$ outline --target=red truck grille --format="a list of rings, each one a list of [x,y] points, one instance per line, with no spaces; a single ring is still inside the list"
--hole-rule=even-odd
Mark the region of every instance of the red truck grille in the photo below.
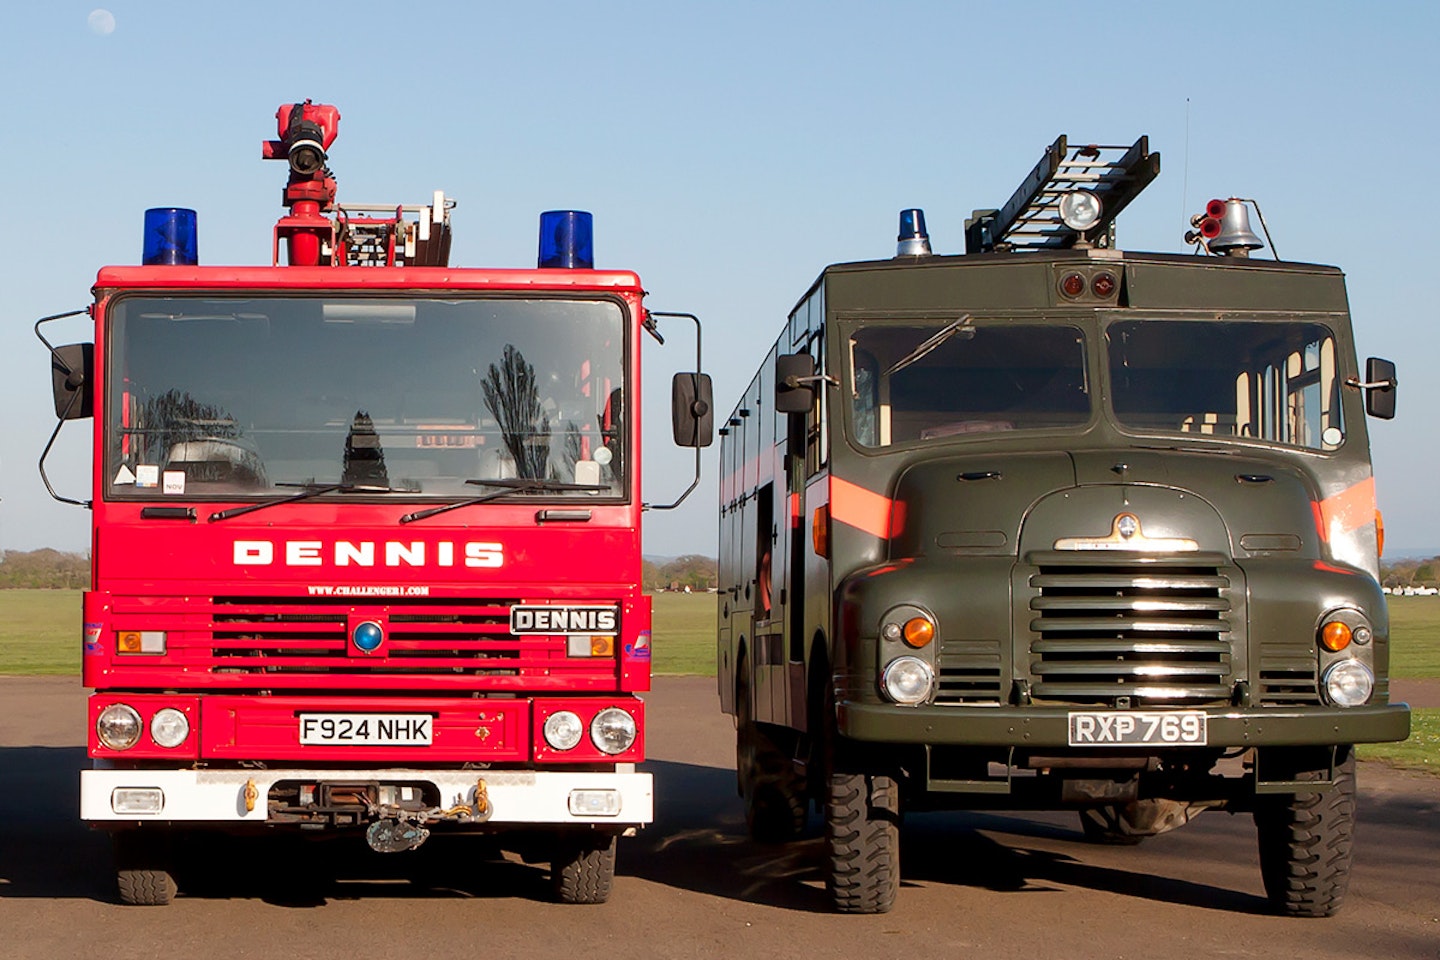
[[[167,630],[168,654],[161,660],[133,662],[146,678],[161,682],[163,675],[178,671],[192,680],[198,671],[210,675],[209,685],[231,688],[315,689],[317,675],[326,677],[325,687],[336,689],[403,689],[408,681],[425,690],[450,685],[476,689],[614,689],[619,672],[616,657],[568,657],[566,637],[559,635],[515,635],[510,632],[510,609],[521,599],[491,598],[465,600],[392,598],[371,607],[347,598],[303,598],[220,596],[209,599],[165,600],[116,601],[117,627],[125,630],[126,613],[144,613],[145,628]],[[374,654],[363,654],[351,648],[347,631],[355,615],[379,619],[385,626],[385,642]]]

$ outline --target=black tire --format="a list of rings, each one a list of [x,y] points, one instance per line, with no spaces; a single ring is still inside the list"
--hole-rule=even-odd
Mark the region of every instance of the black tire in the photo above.
[[[740,794],[744,801],[747,829],[750,836],[760,843],[785,843],[798,837],[804,830],[808,815],[808,804],[803,776],[797,772],[789,756],[763,726],[754,722],[748,678],[748,664],[742,658],[737,683],[737,776]]]
[[[615,870],[616,850],[616,836],[596,833],[582,833],[558,837],[552,861],[551,878],[553,894],[558,902],[569,904],[596,904],[606,902],[611,894]]]
[[[112,834],[112,849],[115,863],[118,894],[121,904],[139,906],[161,906],[170,904],[178,891],[173,872],[170,838],[162,832],[151,830],[129,830]]]
[[[1337,757],[1334,784],[1314,791],[1269,799],[1255,810],[1262,880],[1268,899],[1279,912],[1295,917],[1329,917],[1339,910],[1347,890],[1352,861],[1353,837],[1356,819],[1356,774],[1353,748],[1345,746]]]
[[[1078,811],[1081,827],[1086,841],[1095,844],[1115,846],[1137,846],[1146,838],[1142,835],[1136,835],[1124,832],[1121,822],[1119,807],[1113,805],[1109,806],[1084,808]]]
[[[886,913],[892,909],[899,884],[899,786],[891,777],[844,773],[831,773],[825,815],[828,858],[827,889],[837,912],[856,914]]]

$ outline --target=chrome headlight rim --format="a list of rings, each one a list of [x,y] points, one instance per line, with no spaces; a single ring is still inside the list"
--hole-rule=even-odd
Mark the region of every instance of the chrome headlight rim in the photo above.
[[[633,746],[638,736],[638,726],[632,714],[622,708],[612,706],[600,711],[590,723],[590,734],[593,745],[603,753],[614,756],[623,753]]]
[[[157,711],[151,718],[149,728],[151,739],[160,747],[171,749],[181,746],[190,736],[190,726],[188,717],[180,710],[173,707],[166,707]]]
[[[1100,198],[1095,192],[1081,188],[1077,188],[1066,192],[1061,196],[1058,205],[1058,212],[1064,225],[1080,234],[1091,229],[1101,220],[1104,206]]]
[[[897,704],[911,706],[926,702],[932,695],[935,685],[935,675],[933,666],[923,658],[912,656],[900,656],[887,663],[882,673],[880,687],[887,697]],[[917,678],[923,681],[923,686],[916,688],[913,683]]]
[[[1328,700],[1334,705],[1344,708],[1362,706],[1370,702],[1374,692],[1375,679],[1372,669],[1360,659],[1346,658],[1335,662],[1326,668],[1322,676],[1322,687]]]
[[[543,735],[547,744],[552,748],[559,751],[568,751],[573,749],[580,743],[585,731],[585,725],[577,713],[570,710],[559,710],[547,717],[543,726]]]
[[[98,714],[95,726],[97,737],[101,744],[109,749],[119,751],[129,750],[138,744],[144,730],[144,724],[137,710],[125,703],[115,703],[107,706]]]

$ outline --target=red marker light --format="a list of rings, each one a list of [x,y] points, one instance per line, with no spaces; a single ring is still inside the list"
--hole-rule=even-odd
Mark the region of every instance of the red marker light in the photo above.
[[[1061,293],[1070,298],[1077,298],[1083,294],[1086,286],[1085,279],[1080,273],[1068,273],[1062,279],[1060,285]]]
[[[1115,292],[1118,284],[1114,275],[1107,272],[1101,272],[1094,277],[1091,284],[1092,293],[1097,297],[1102,299],[1111,297]]]

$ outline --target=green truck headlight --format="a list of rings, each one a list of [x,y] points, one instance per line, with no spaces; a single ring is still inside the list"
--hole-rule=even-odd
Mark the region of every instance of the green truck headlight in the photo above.
[[[1323,677],[1323,685],[1327,696],[1331,702],[1338,706],[1345,707],[1359,706],[1368,702],[1373,692],[1374,684],[1374,676],[1370,668],[1360,661],[1353,659],[1346,659],[1335,663],[1326,670]]]

